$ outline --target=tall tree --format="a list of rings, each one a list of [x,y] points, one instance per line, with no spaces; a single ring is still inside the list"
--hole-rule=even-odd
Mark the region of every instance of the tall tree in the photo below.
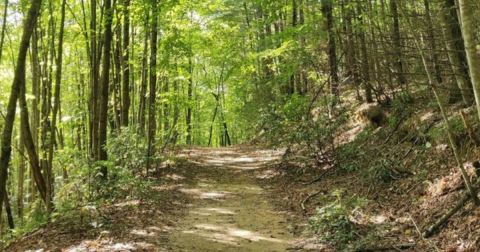
[[[339,96],[338,83],[339,85],[338,73],[338,69],[336,51],[336,47],[335,36],[333,28],[334,21],[333,16],[333,4],[332,0],[326,0],[321,2],[322,4],[321,9],[324,20],[324,28],[327,32],[328,42],[328,53],[330,74],[330,90],[333,95]]]
[[[398,83],[402,86],[406,84],[406,80],[404,70],[402,55],[402,50],[401,37],[399,21],[398,9],[397,0],[390,0],[390,10],[392,14],[393,26],[393,32],[392,39],[394,51],[394,64],[396,68],[395,73]],[[405,91],[409,92],[408,91],[408,86],[409,85],[405,86]]]
[[[155,146],[156,128],[157,124],[156,119],[156,111],[157,71],[157,50],[158,28],[158,17],[159,13],[156,2],[154,2],[152,8],[151,38],[150,49],[150,67],[149,90],[149,103],[148,116],[149,120],[148,127],[148,161],[150,162],[151,156],[155,154]],[[149,168],[150,163],[147,163],[147,173]]]
[[[130,47],[130,10],[129,12],[130,4],[130,0],[124,0],[123,13],[124,22],[123,25],[123,57],[122,71],[123,75],[122,80],[122,114],[121,118],[122,122],[122,126],[129,126],[129,121],[130,97],[130,51],[129,53]]]
[[[2,134],[0,162],[0,200],[3,200],[6,196],[6,184],[8,177],[8,168],[12,151],[11,147],[14,121],[17,104],[18,99],[20,95],[20,89],[25,86],[26,58],[30,42],[30,39],[34,29],[40,10],[41,4],[41,0],[32,0],[31,4],[23,24],[23,32],[21,38],[17,59],[13,82],[7,108],[7,112],[5,118],[5,123]],[[0,214],[2,211],[3,204],[0,204]]]
[[[50,132],[50,137],[51,139],[49,148],[47,172],[47,199],[47,209],[49,213],[52,211],[51,206],[52,204],[49,202],[52,197],[54,191],[53,184],[53,166],[54,148],[57,144],[56,138],[57,122],[57,117],[59,113],[60,103],[61,80],[62,78],[63,51],[64,30],[65,16],[65,12],[66,0],[63,0],[61,6],[61,16],[59,37],[58,46],[58,50],[56,62],[55,90],[54,99],[52,121]]]
[[[450,10],[448,9],[448,5],[446,5],[444,10],[439,15],[442,26],[443,38],[445,44],[447,49],[447,53],[453,73],[455,78],[455,83],[452,83],[458,86],[455,88],[451,88],[453,92],[459,90],[463,101],[466,106],[470,106],[474,100],[473,98],[471,86],[469,80],[465,75],[461,60],[463,52],[458,50],[458,46],[454,38],[454,26],[458,26],[458,21],[455,11],[455,18],[451,16]],[[463,41],[460,36],[457,40]],[[452,96],[459,95],[453,93]],[[463,43],[462,44],[462,48],[464,48]]]
[[[105,0],[105,31],[104,35],[102,67],[102,73],[100,83],[100,98],[99,111],[98,144],[97,146],[99,155],[97,160],[106,161],[108,157],[105,147],[107,140],[108,109],[109,91],[110,70],[111,48],[112,39],[113,35],[112,32],[113,10],[111,0]],[[106,166],[102,164],[101,168],[101,172],[104,179],[107,179],[108,172]]]
[[[472,4],[471,0],[458,0],[462,31],[465,47],[465,51],[467,56],[470,72],[470,76],[472,81],[478,115],[480,116],[480,57],[477,53],[475,31],[473,19]]]
[[[189,57],[189,63],[188,61],[189,71],[189,77],[187,91],[188,100],[187,103],[186,121],[187,129],[186,144],[191,146],[192,142],[192,107],[193,86],[193,65],[191,57]]]

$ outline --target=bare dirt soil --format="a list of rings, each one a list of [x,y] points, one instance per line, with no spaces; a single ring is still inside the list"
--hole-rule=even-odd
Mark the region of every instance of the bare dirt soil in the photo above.
[[[144,196],[133,200],[122,200],[112,203],[88,207],[84,206],[72,216],[65,216],[15,241],[3,250],[15,252],[26,251],[38,252],[57,251],[73,252],[82,251],[183,251],[209,252],[214,251],[247,251],[264,252],[285,251],[295,240],[289,229],[285,213],[278,211],[272,203],[272,194],[262,188],[254,176],[277,162],[281,156],[282,151],[260,150],[243,147],[232,148],[212,149],[202,148],[182,150],[177,155],[178,159],[165,165],[153,173],[149,179],[154,181],[154,185],[144,189]]]
[[[197,164],[196,185],[181,189],[182,192],[191,195],[193,199],[188,207],[188,213],[182,219],[171,236],[172,251],[249,251],[262,252],[285,251],[287,246],[293,241],[293,237],[287,232],[284,213],[276,211],[270,200],[270,195],[260,187],[252,177],[247,175],[252,171],[263,168],[270,163],[276,161],[281,153],[272,151],[247,150],[236,148],[228,149],[200,149],[188,151],[188,159]]]

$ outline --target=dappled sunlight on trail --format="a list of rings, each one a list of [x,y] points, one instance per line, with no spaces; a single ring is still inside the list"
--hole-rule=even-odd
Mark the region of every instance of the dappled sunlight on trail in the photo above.
[[[196,149],[186,150],[181,154],[197,167],[197,183],[194,187],[180,189],[184,193],[190,195],[193,199],[189,212],[183,219],[171,238],[174,246],[172,251],[282,251],[294,240],[286,230],[282,214],[275,211],[263,189],[256,184],[254,179],[249,176],[249,171],[263,168],[269,163],[278,161],[281,156],[282,151],[248,151],[231,148],[223,149]]]
[[[244,151],[234,151],[235,149],[232,148],[228,149],[215,149],[205,154],[205,149],[189,149],[180,154],[181,157],[188,157],[191,161],[193,163],[200,166],[211,166],[228,169],[247,170],[255,170],[264,167],[266,164],[277,161],[283,153],[283,150],[257,150],[251,151],[245,154]]]

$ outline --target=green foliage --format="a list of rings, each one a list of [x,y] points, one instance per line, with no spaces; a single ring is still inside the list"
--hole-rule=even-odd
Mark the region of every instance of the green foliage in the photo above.
[[[285,144],[286,137],[292,133],[291,130],[304,120],[307,115],[307,111],[309,103],[308,99],[297,94],[293,94],[281,107],[275,104],[271,106],[269,110],[263,110],[261,115],[263,128],[266,138],[274,145]]]
[[[372,176],[384,182],[388,182],[392,180],[393,178],[393,172],[391,168],[392,164],[388,162],[385,160],[378,160],[378,161],[374,163],[370,169],[369,173],[374,175]]]
[[[345,189],[339,189],[331,193],[331,197],[335,198],[331,201],[325,202],[325,206],[319,208],[314,216],[310,218],[309,222],[311,228],[316,234],[320,234],[322,236],[322,240],[329,243],[338,249],[344,249],[348,243],[357,239],[359,230],[358,224],[354,222],[355,217],[354,212],[365,207],[367,203],[367,200],[354,196],[344,196]]]
[[[337,153],[336,157],[341,164],[342,164],[342,168],[349,172],[352,172],[358,169],[356,158],[359,154],[358,155],[359,150],[355,143],[346,143],[348,144],[341,145],[336,148]]]
[[[110,166],[111,170],[115,176],[121,176],[127,173],[133,174],[141,172],[146,167],[147,161],[148,146],[146,138],[142,134],[138,134],[133,128],[122,128],[122,130],[116,132],[115,134],[108,138],[106,148],[109,152],[109,156]]]

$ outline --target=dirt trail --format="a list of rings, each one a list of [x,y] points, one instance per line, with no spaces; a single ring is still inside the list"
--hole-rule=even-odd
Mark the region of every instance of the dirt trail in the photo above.
[[[268,196],[249,174],[254,170],[260,169],[269,163],[276,161],[280,156],[281,152],[267,151],[243,150],[239,148],[226,148],[222,149],[204,149],[190,150],[184,155],[197,166],[196,185],[180,190],[193,197],[192,203],[188,206],[188,212],[178,225],[169,238],[171,251],[249,251],[262,252],[284,251],[294,239],[287,230],[283,214],[276,211],[269,201]]]

